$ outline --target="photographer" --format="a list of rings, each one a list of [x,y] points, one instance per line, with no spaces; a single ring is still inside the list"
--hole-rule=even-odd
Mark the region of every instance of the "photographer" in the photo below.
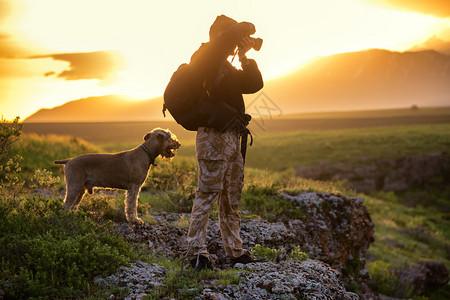
[[[244,177],[244,160],[241,153],[240,138],[248,132],[246,128],[251,117],[245,114],[245,106],[242,94],[256,93],[264,86],[261,74],[255,61],[246,57],[246,52],[252,47],[259,50],[262,40],[249,37],[256,32],[253,24],[246,22],[239,23],[228,17],[221,15],[216,18],[209,31],[210,41],[201,45],[191,58],[190,64],[196,82],[201,82],[203,87],[208,91],[208,100],[205,104],[202,125],[197,131],[196,144],[196,151],[199,168],[198,188],[192,210],[187,240],[187,256],[195,270],[212,269],[212,264],[206,246],[206,239],[209,214],[213,204],[217,201],[221,234],[225,251],[232,263],[247,263],[255,261],[248,250],[242,248],[242,241],[240,237],[240,216],[238,212]],[[236,47],[242,70],[235,69],[227,59],[230,55],[234,55]]]

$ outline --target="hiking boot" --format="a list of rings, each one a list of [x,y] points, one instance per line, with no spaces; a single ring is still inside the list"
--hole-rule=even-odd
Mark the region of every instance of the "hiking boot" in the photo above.
[[[244,264],[261,262],[265,262],[269,261],[265,258],[259,259],[255,259],[250,256],[247,254],[243,254],[243,255],[237,258],[232,259],[231,262],[231,266],[233,266],[238,263]]]
[[[196,271],[207,270],[205,269],[213,270],[212,264],[208,258],[204,256],[200,255],[198,258],[198,263],[197,261],[197,257],[191,260],[190,259],[190,264]]]

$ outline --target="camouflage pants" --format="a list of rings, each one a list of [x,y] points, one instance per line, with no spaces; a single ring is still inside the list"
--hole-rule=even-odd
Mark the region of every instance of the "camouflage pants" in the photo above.
[[[242,241],[239,233],[241,220],[238,211],[244,177],[244,164],[240,150],[239,135],[234,132],[228,132],[222,133],[210,128],[200,127],[197,132],[196,149],[199,168],[198,189],[193,205],[187,240],[189,253],[187,257],[192,258],[199,254],[209,257],[206,245],[206,240],[209,214],[213,205],[217,200],[221,236],[226,254],[233,259],[249,252],[242,248]]]

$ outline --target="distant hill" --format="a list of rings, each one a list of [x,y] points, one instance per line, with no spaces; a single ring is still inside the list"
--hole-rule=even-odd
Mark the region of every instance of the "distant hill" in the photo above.
[[[424,106],[448,106],[450,102],[450,56],[433,51],[409,52],[402,53],[376,49],[358,52],[338,54],[318,59],[309,65],[290,74],[272,81],[266,85],[265,93],[284,110],[291,112],[296,111],[303,112],[343,110],[358,110],[409,107],[413,105]]]
[[[254,115],[268,113],[267,106],[276,105],[272,112],[280,111],[284,114],[310,112],[376,109],[422,106],[450,106],[450,56],[432,50],[400,53],[376,49],[363,51],[339,54],[319,58],[312,63],[285,76],[266,82],[263,91],[264,97],[258,98],[259,94],[246,96],[246,103],[254,107],[248,107],[248,112]],[[58,107],[40,110],[25,120],[25,122],[120,121],[138,121],[162,119],[162,97],[141,101],[130,101],[129,97],[111,95],[99,97],[93,97],[72,101]],[[254,105],[257,101],[261,101],[257,111]]]
[[[163,103],[162,97],[155,98],[141,101],[136,101],[130,97],[115,95],[105,95],[107,96],[92,97],[71,101],[60,106],[49,109],[41,109],[23,121],[26,122],[87,122],[118,121],[143,121],[160,119],[163,117],[161,112]]]
[[[417,51],[432,50],[448,55],[450,55],[450,41],[444,41],[440,39],[436,36],[433,36],[423,43],[415,46],[410,50],[413,51]]]

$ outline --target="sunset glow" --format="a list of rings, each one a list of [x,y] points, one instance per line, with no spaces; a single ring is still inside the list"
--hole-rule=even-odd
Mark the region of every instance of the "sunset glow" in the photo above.
[[[395,10],[376,6],[371,1],[342,0],[338,1],[230,1],[226,3],[206,1],[167,1],[129,0],[125,1],[93,0],[64,1],[52,0],[2,1],[0,9],[5,9],[0,18],[2,45],[7,45],[0,52],[0,96],[1,112],[5,118],[11,119],[18,114],[23,119],[40,108],[57,106],[69,101],[85,97],[112,94],[120,94],[145,99],[162,95],[170,76],[181,63],[189,61],[191,55],[202,43],[207,41],[209,27],[217,15],[225,14],[239,21],[250,21],[256,25],[256,36],[263,38],[265,42],[260,52],[250,51],[249,56],[257,60],[266,81],[292,71],[315,57],[370,48],[379,48],[398,51],[403,51],[423,42],[434,35],[438,36],[450,28],[449,19],[407,11]],[[90,64],[82,64],[76,57],[62,58],[56,54],[97,52],[98,51],[113,51],[118,60],[110,64],[110,60],[105,60],[109,72],[91,75],[87,69],[80,75],[81,68],[89,68]],[[72,73],[62,72],[72,69]],[[443,40],[449,36],[440,36]]]

